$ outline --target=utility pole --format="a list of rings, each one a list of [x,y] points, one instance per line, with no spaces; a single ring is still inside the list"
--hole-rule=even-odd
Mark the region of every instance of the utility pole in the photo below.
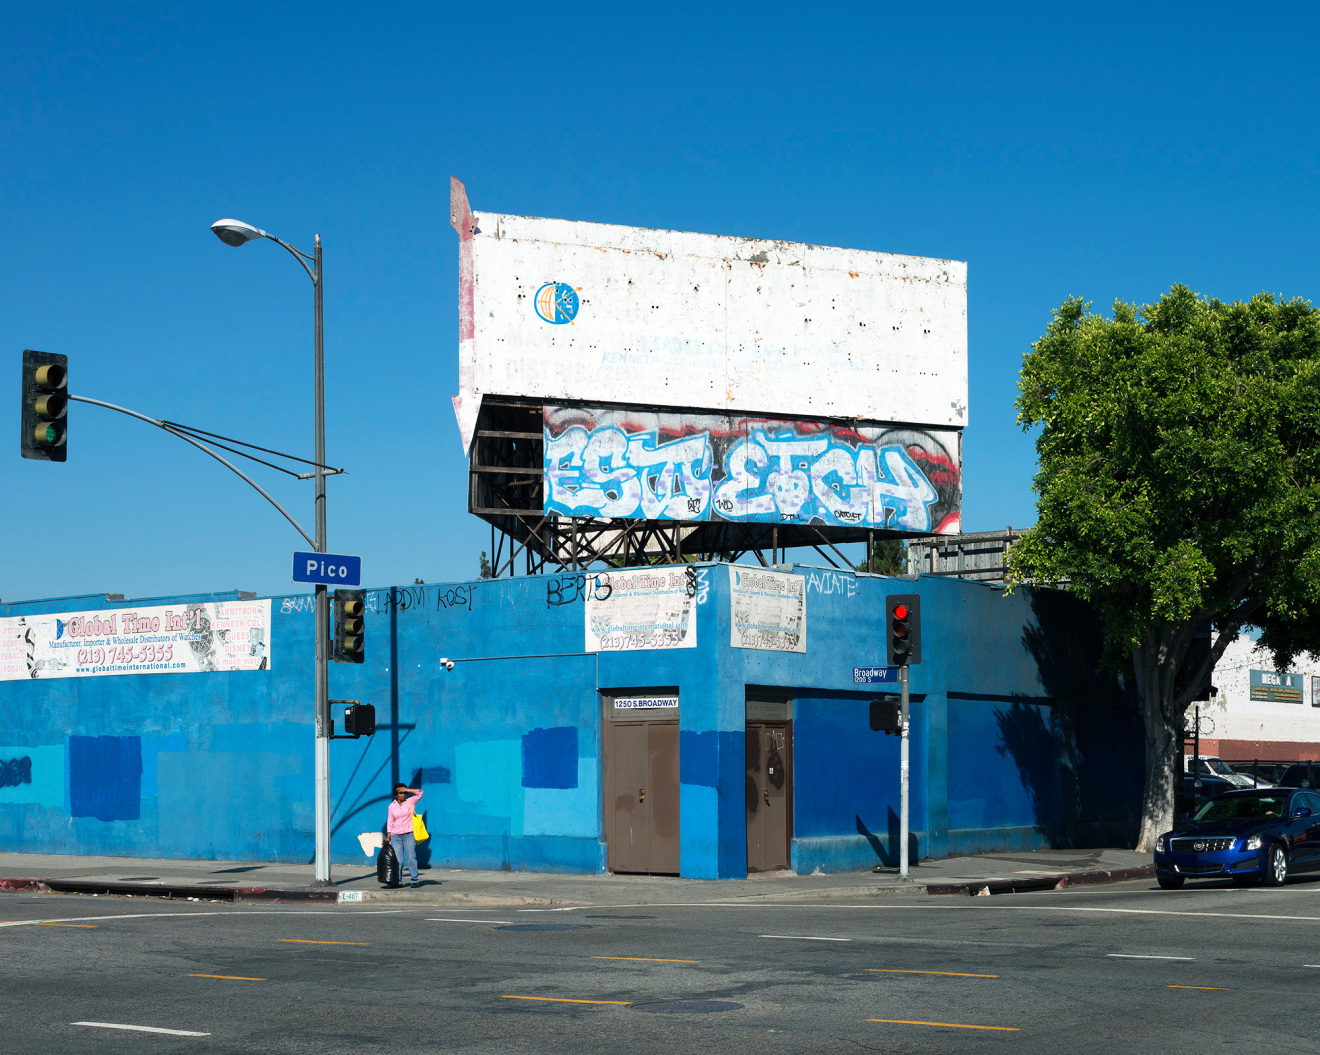
[[[909,771],[910,767],[909,714],[909,667],[905,664],[899,667],[900,691],[900,834],[899,871],[900,877],[909,877]]]

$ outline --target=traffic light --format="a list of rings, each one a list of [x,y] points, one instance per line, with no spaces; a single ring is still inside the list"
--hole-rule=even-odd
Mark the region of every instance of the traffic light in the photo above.
[[[67,356],[25,349],[23,353],[21,393],[21,454],[23,458],[64,462],[67,458]]]
[[[874,731],[882,731],[888,734],[899,734],[901,730],[901,705],[899,699],[891,696],[887,696],[870,701],[870,728]]]
[[[887,639],[887,661],[890,666],[907,666],[921,662],[920,613],[920,596],[916,594],[888,596],[886,621]]]
[[[336,662],[363,663],[365,656],[364,619],[365,603],[365,590],[337,589],[333,595],[333,633],[331,657]]]
[[[355,737],[373,735],[375,730],[375,711],[374,706],[370,704],[355,703],[345,708],[344,719],[345,734]]]

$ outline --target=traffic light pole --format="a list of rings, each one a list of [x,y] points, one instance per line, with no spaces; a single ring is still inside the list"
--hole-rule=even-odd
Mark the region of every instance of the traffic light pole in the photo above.
[[[899,667],[900,693],[900,824],[899,873],[900,877],[908,877],[909,873],[909,675],[909,668],[906,664]]]
[[[315,587],[314,634],[315,638],[315,886],[332,886],[330,856],[330,832],[329,743],[332,736],[328,695],[328,655],[330,628],[327,585],[318,583]],[[325,448],[323,339],[322,245],[317,233],[314,248],[314,421],[315,551],[325,553],[327,542],[325,476],[323,468]]]

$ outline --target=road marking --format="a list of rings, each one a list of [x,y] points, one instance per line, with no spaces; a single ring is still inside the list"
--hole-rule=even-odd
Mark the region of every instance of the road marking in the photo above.
[[[1138,954],[1124,954],[1112,953],[1106,955],[1110,958],[1123,958],[1149,960],[1161,960],[1192,961],[1195,957],[1183,956]]]
[[[1196,986],[1187,985],[1167,985],[1168,988],[1203,990],[1226,991],[1231,991],[1231,989],[1224,987]]]
[[[368,946],[372,944],[368,942],[336,941],[304,939],[278,939],[283,942],[318,944],[343,945]]]
[[[1303,964],[1302,966],[1306,968],[1320,968],[1320,964],[1313,965]]]
[[[848,942],[853,940],[849,938],[788,935],[761,934],[757,937],[768,939],[793,940],[825,941],[838,942]]]
[[[583,1004],[600,1004],[628,1006],[633,1002],[629,1001],[603,1000],[595,1000],[572,998],[551,998],[534,996],[502,995],[502,999],[512,999],[548,1002],[567,1002]]]
[[[980,974],[926,970],[888,969],[865,969],[871,973],[899,973],[964,977],[995,978],[1001,977],[995,974]]]
[[[864,1020],[869,1022],[899,1024],[907,1024],[951,1028],[958,1028],[978,1030],[1009,1031],[1020,1031],[1019,1027],[1006,1027],[936,1022],[909,1020],[890,1020],[877,1018]]]
[[[513,925],[514,921],[487,920],[483,919],[437,918],[427,918],[427,921],[444,922],[483,923],[506,925]]]
[[[269,979],[263,978],[243,976],[231,976],[212,974],[190,973],[187,977],[233,980],[264,981]]]
[[[146,1026],[86,1021],[76,1021],[70,1025],[145,1032],[181,1036],[200,1037],[212,1035],[208,1032],[201,1032]]]
[[[32,925],[39,925],[65,927],[71,927],[89,929],[97,929],[97,925],[91,924],[84,924],[48,921],[35,921]]]
[[[634,961],[655,962],[697,964],[702,962],[698,960],[680,959],[673,959],[638,957],[611,956],[593,955],[592,959]]]

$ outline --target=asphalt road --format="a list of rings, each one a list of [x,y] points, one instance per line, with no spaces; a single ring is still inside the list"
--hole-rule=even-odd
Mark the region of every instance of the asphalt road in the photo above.
[[[1205,886],[1164,893],[1146,882],[1076,891],[984,897],[879,898],[856,904],[649,906],[566,911],[381,909],[377,903],[326,908],[270,907],[57,895],[1,894],[0,1049],[8,1053],[419,1052],[906,1052],[1203,1052],[1207,1049],[1314,1053],[1320,1046],[1320,881],[1319,876],[1276,890]],[[704,1012],[663,1007],[665,1001],[708,1001],[739,1006]],[[113,1025],[184,1031],[197,1035],[117,1029]]]

